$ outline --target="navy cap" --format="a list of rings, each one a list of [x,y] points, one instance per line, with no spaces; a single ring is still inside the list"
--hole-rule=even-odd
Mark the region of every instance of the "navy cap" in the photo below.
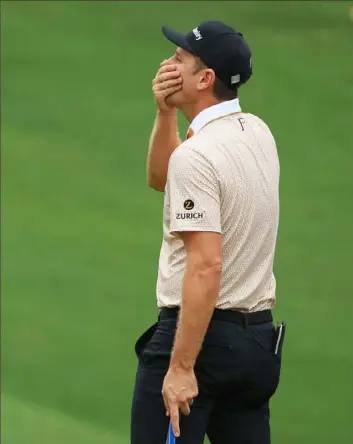
[[[216,77],[231,89],[237,89],[240,85],[245,83],[252,75],[252,58],[250,49],[242,34],[229,26],[219,21],[206,21],[185,35],[170,28],[165,26],[162,27],[162,32],[168,40],[187,51],[198,57],[210,68],[214,70]]]

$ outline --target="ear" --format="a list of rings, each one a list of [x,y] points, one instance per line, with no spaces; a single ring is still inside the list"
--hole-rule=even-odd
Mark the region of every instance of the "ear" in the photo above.
[[[215,81],[216,77],[214,71],[208,68],[203,70],[200,73],[199,81],[197,87],[198,90],[201,91],[209,88],[212,87]]]

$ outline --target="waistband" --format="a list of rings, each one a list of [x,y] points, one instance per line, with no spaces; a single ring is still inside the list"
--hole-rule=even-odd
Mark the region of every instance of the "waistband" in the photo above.
[[[217,309],[217,307],[214,311],[211,319],[216,320],[229,322],[233,322],[238,324],[247,325],[259,324],[271,322],[273,321],[273,318],[271,310],[266,310],[254,312],[244,312],[229,310]],[[179,311],[179,307],[175,307],[171,308],[164,307],[160,309],[159,319],[177,319]]]

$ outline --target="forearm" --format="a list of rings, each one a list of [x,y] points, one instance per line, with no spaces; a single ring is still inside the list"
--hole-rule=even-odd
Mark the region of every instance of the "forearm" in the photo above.
[[[172,367],[188,369],[193,368],[197,357],[201,348],[219,293],[220,285],[221,267],[216,264],[204,270],[198,270],[192,267],[186,268],[183,286],[183,295],[182,304],[175,341],[174,348],[171,359],[170,366]]]
[[[147,159],[147,185],[159,191],[164,191],[167,178],[169,160],[172,153],[181,143],[178,133],[177,113],[166,114],[162,114],[158,112],[150,138],[149,149]]]

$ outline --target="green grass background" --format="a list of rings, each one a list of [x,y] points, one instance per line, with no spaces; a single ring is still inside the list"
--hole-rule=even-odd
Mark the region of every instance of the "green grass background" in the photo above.
[[[253,49],[254,77],[241,93],[242,108],[263,117],[276,136],[281,163],[281,219],[276,264],[278,285],[276,319],[284,318],[289,323],[280,389],[273,400],[273,444],[352,444],[353,298],[353,23],[348,14],[353,2],[146,2],[6,1],[1,2],[2,48],[2,440],[3,444],[127,444],[129,439],[129,415],[136,363],[133,347],[136,337],[156,318],[155,285],[161,236],[162,197],[145,186],[145,156],[155,111],[150,83],[161,60],[169,56],[174,48],[161,36],[160,27],[163,23],[187,31],[205,19],[221,19],[242,31]],[[187,123],[181,118],[183,132]]]

